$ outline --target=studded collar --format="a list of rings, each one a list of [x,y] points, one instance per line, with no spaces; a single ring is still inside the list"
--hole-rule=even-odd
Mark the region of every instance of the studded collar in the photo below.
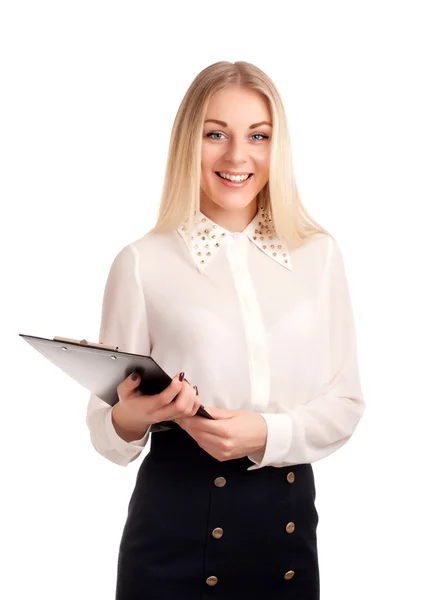
[[[188,227],[186,221],[176,229],[185,242],[199,271],[203,272],[209,263],[215,258],[221,247],[228,242],[228,237],[235,234],[217,224],[200,211],[195,216],[193,227]],[[277,237],[270,220],[264,212],[261,205],[256,215],[240,235],[245,235],[264,253],[280,265],[292,271],[290,254],[285,241]]]

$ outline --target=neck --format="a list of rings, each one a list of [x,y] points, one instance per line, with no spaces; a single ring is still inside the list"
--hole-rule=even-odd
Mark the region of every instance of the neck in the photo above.
[[[256,198],[246,206],[238,209],[227,209],[215,203],[208,198],[201,198],[200,203],[200,211],[215,223],[231,232],[242,232],[257,214],[258,208]]]

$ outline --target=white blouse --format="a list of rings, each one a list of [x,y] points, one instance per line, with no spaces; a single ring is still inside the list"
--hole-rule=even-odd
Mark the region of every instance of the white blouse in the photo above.
[[[198,386],[202,405],[259,412],[266,421],[268,433],[265,450],[248,455],[253,464],[248,470],[271,466],[278,467],[315,462],[338,450],[351,437],[365,409],[358,367],[355,329],[350,295],[340,248],[335,240],[319,233],[301,247],[290,252],[284,242],[277,237],[263,210],[259,208],[257,214],[243,232],[230,232],[199,212],[191,229],[184,224],[175,231],[163,233],[150,232],[124,247],[116,256],[110,269],[104,292],[99,341],[127,352],[150,355],[172,378],[182,370],[190,384]],[[138,456],[149,440],[151,427],[140,441],[126,442],[117,434],[111,419],[111,407],[92,393],[88,402],[87,421],[92,443],[97,451],[112,462],[125,466]]]

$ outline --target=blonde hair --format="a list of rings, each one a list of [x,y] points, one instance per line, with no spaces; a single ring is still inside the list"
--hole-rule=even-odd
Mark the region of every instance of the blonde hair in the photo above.
[[[277,235],[287,243],[291,249],[301,246],[309,237],[319,233],[331,235],[308,214],[299,197],[293,169],[289,130],[285,112],[279,92],[269,77],[255,65],[242,61],[235,62],[221,61],[208,66],[197,75],[188,89],[180,105],[173,125],[169,147],[164,181],[157,222],[151,232],[163,232],[176,230],[186,219],[191,223],[200,206],[201,144],[205,117],[208,104],[212,95],[218,91],[231,86],[240,86],[260,93],[270,110],[273,124],[271,144],[269,180],[257,196],[257,204],[262,207],[271,219]]]

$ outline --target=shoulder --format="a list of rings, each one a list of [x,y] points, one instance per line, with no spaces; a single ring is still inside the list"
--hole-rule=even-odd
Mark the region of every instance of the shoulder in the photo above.
[[[319,232],[310,236],[297,248],[293,249],[291,254],[292,264],[300,265],[305,268],[305,264],[310,269],[315,269],[319,272],[327,267],[331,260],[333,254],[337,249],[337,242],[332,236],[325,233]]]
[[[149,262],[156,262],[159,256],[174,248],[178,236],[176,231],[172,232],[163,232],[159,233],[149,232],[140,237],[129,242],[118,251],[114,259],[114,263],[119,263],[124,266],[141,262],[146,264]]]
[[[342,259],[342,254],[340,246],[336,238],[332,234],[318,233],[310,238],[308,242],[308,252],[316,256],[319,255],[327,267],[332,261],[338,261]]]
[[[322,281],[331,280],[344,275],[345,271],[345,267],[341,248],[336,238],[332,234],[318,233],[311,236],[298,248],[293,251],[292,256],[292,264],[297,270],[300,273],[318,274]]]
[[[126,260],[133,256],[147,259],[154,256],[162,249],[167,249],[172,248],[177,241],[178,235],[176,231],[170,231],[159,233],[149,232],[138,238],[129,242],[119,250],[116,256]]]
[[[178,236],[177,231],[163,232],[154,232],[150,231],[141,237],[131,242],[128,246],[132,246],[137,252],[143,256],[147,256],[154,252],[160,251],[162,248],[167,249],[173,246],[176,241]]]

